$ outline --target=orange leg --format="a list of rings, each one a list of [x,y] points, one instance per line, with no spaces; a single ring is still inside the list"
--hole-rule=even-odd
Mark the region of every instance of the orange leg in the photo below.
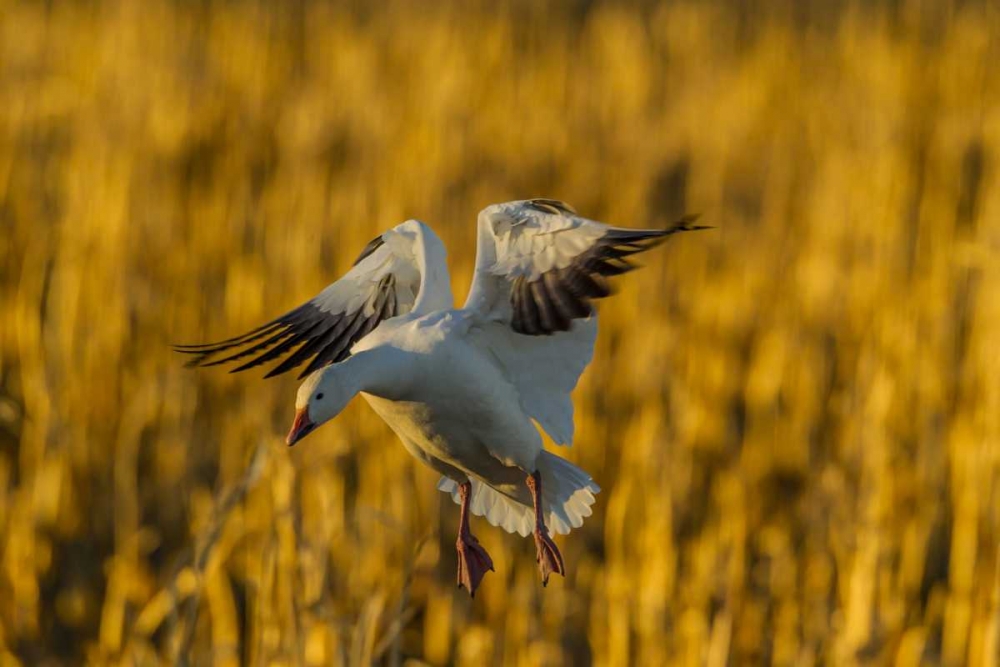
[[[491,558],[475,537],[470,531],[468,506],[471,489],[471,483],[467,481],[459,486],[461,502],[459,531],[456,546],[458,557],[458,586],[463,587],[474,597],[475,592],[487,571],[495,571]]]
[[[535,514],[535,524],[534,537],[537,554],[536,559],[539,565],[543,581],[543,586],[547,584],[550,573],[555,573],[565,576],[565,567],[561,554],[556,545],[549,535],[545,525],[542,507],[542,495],[541,478],[537,471],[529,476],[526,481],[532,496]]]

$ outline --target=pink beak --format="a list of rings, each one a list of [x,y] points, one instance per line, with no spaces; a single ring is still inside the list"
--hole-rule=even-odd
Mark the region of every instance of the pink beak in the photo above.
[[[287,444],[291,446],[295,444],[315,429],[316,425],[311,421],[306,408],[302,408],[296,411],[291,429],[286,439]]]

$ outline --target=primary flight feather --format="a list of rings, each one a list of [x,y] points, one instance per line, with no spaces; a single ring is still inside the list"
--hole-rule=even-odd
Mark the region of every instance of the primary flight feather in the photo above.
[[[589,517],[598,487],[586,472],[544,449],[535,422],[558,444],[569,445],[573,437],[572,391],[592,356],[597,330],[593,301],[611,294],[608,279],[636,268],[629,258],[662,242],[670,234],[704,228],[688,217],[663,230],[622,229],[581,217],[569,205],[548,198],[493,204],[479,213],[476,267],[469,297],[462,308],[454,308],[443,243],[429,227],[415,220],[404,222],[368,243],[349,272],[303,305],[241,336],[212,344],[177,346],[197,367],[236,362],[233,373],[276,361],[267,378],[305,365],[296,401],[296,414],[287,441],[291,446],[334,416],[359,392],[394,431],[411,454],[443,475],[438,487],[461,505],[458,538],[458,583],[473,594],[487,571],[494,569],[490,557],[469,530],[469,512],[509,531],[534,536],[543,584],[552,572],[566,574],[562,557],[549,533],[566,534]]]

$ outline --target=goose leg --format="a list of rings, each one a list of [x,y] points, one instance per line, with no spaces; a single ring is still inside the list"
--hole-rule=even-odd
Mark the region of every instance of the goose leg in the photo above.
[[[534,537],[537,554],[536,559],[539,565],[543,581],[543,586],[547,585],[550,574],[555,573],[565,576],[565,567],[561,554],[556,545],[549,535],[544,520],[542,505],[542,494],[541,479],[539,474],[536,470],[527,478],[526,482],[532,496],[535,514],[535,524]]]
[[[467,481],[459,485],[459,489],[461,501],[459,529],[456,544],[458,559],[458,567],[457,582],[459,587],[464,587],[472,597],[487,571],[495,571],[491,558],[470,530],[468,505],[471,491],[471,483]]]

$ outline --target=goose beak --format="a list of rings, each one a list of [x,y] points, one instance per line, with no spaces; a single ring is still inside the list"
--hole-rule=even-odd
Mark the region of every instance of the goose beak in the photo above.
[[[301,408],[296,411],[291,429],[286,439],[288,446],[292,446],[315,429],[316,425],[311,420],[308,414],[307,408]]]

